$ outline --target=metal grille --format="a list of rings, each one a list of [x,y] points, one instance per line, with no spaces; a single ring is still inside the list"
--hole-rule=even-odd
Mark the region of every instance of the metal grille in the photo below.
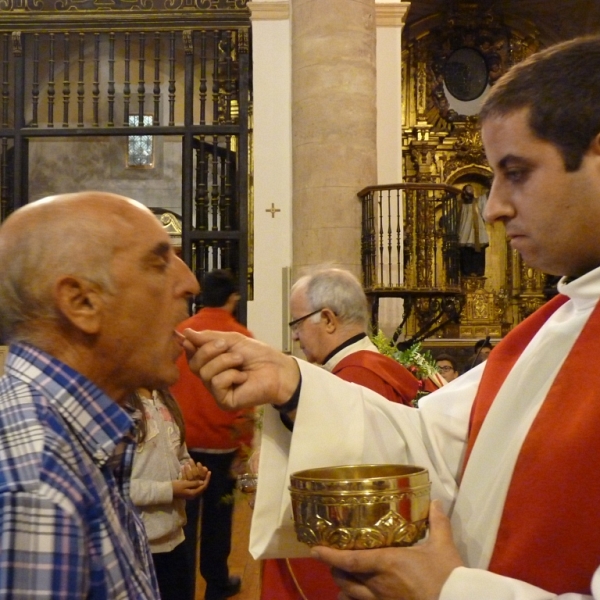
[[[250,90],[249,11],[239,11],[245,3],[230,3],[236,14],[224,27],[222,10],[214,23],[206,13],[201,16],[170,12],[168,22],[157,21],[156,30],[149,30],[148,17],[127,15],[126,27],[111,13],[108,18],[79,18],[77,28],[55,21],[49,27],[40,16],[37,28],[35,15],[28,15],[27,31],[16,32],[0,21],[0,220],[29,200],[29,144],[34,140],[64,138],[87,140],[106,136],[125,139],[135,136],[181,140],[181,188],[182,256],[200,278],[211,268],[227,268],[237,275],[244,300],[248,289],[248,110]],[[240,319],[245,320],[245,302],[241,303]]]
[[[137,115],[140,124],[148,113],[152,115],[152,127],[186,125],[186,109],[191,108],[194,125],[234,124],[239,122],[240,90],[238,57],[240,52],[239,29],[228,30],[192,30],[161,32],[76,32],[72,31],[22,34],[17,45],[24,44],[18,51],[25,53],[24,99],[26,103],[25,123],[28,127],[63,128],[130,127],[130,115]],[[10,35],[2,34],[2,126],[13,126],[10,99],[15,97],[10,81]],[[193,56],[192,80],[194,89],[188,98],[184,87],[187,83],[180,77],[187,53]]]

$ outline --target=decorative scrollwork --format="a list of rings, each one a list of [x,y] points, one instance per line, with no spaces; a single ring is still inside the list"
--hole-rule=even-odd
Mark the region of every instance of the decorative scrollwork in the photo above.
[[[42,4],[42,0],[0,0],[0,11],[23,12],[40,8]]]
[[[453,147],[455,151],[455,155],[453,159],[446,164],[447,172],[451,172],[461,164],[487,164],[481,136],[481,131],[477,117],[468,117],[463,125],[456,130],[456,140]]]
[[[332,490],[323,494],[290,489],[291,493],[295,527],[298,540],[311,546],[324,545],[341,549],[361,549],[394,546],[410,546],[426,535],[430,485],[428,484],[409,489],[381,491],[352,492],[346,489],[337,493]],[[331,483],[327,481],[327,486],[331,488]]]
[[[310,546],[323,545],[343,550],[358,549],[369,549],[393,546],[400,547],[411,546],[424,537],[427,529],[427,519],[414,522],[408,522],[397,513],[391,511],[386,514],[372,527],[341,527],[337,524],[317,516],[302,525],[296,525],[296,532],[298,540]]]

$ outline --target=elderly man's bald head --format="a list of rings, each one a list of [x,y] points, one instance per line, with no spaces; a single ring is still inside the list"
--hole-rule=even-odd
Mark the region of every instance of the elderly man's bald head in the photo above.
[[[100,192],[84,192],[48,197],[25,206],[9,216],[0,228],[0,337],[5,342],[21,340],[31,340],[33,322],[58,320],[59,316],[53,297],[53,285],[60,276],[70,275],[90,280],[107,290],[111,289],[110,265],[115,252],[125,244],[127,229],[133,227],[132,216],[142,211],[152,218],[152,214],[139,202],[121,196]]]

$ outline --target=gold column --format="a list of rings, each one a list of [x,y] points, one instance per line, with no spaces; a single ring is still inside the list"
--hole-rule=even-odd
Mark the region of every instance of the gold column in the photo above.
[[[323,262],[335,262],[360,276],[360,238],[361,210],[356,195],[362,188],[377,181],[376,142],[375,0],[292,0],[292,119],[293,201],[293,264],[295,276],[301,268]]]

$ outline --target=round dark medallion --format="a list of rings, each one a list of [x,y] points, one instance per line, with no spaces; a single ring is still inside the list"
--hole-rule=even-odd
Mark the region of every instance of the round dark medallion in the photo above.
[[[471,101],[481,96],[486,88],[488,81],[488,72],[485,58],[476,49],[464,47],[458,49],[450,55],[445,64],[444,69],[444,81],[448,90],[453,97],[462,101]]]

